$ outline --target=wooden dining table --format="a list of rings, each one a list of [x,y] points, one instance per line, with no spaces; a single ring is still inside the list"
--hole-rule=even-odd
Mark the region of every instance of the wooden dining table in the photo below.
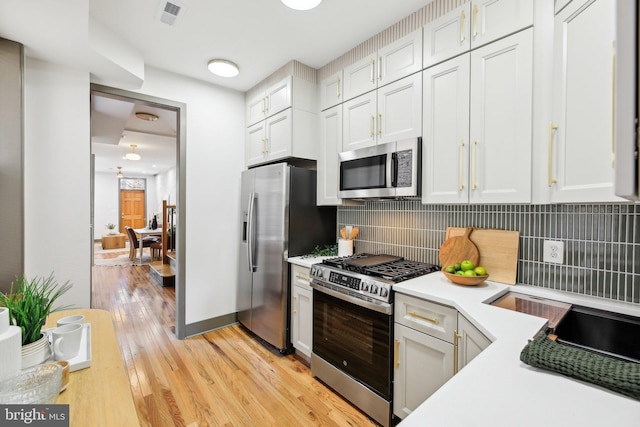
[[[90,323],[91,333],[91,357],[90,366],[70,373],[68,386],[58,397],[56,404],[69,404],[69,426],[116,427],[140,426],[132,394],[128,376],[126,372],[110,314],[106,310],[92,309],[76,309],[57,312],[50,315],[47,320],[44,328],[54,328],[58,319],[67,316],[81,314],[85,316],[85,323]]]
[[[162,228],[160,227],[155,229],[146,228],[134,229],[135,233],[139,235],[139,254],[140,264],[142,264],[143,250],[143,241],[144,237],[156,235],[157,236],[162,236]]]

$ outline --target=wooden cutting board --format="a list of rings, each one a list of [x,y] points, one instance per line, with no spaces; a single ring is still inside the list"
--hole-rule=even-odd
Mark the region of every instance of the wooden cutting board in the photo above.
[[[472,226],[465,229],[459,229],[462,230],[461,235],[456,235],[448,236],[440,247],[439,258],[440,263],[443,268],[465,260],[471,260],[475,265],[479,260],[479,251],[477,247],[469,238],[473,230]]]
[[[512,231],[496,229],[492,229],[474,228],[470,236],[470,240],[475,244],[479,252],[479,259],[477,264],[485,267],[489,275],[489,280],[512,285],[516,283],[517,266],[519,243],[519,231]],[[446,231],[446,239],[451,237],[464,236],[466,228],[458,228],[448,227]]]

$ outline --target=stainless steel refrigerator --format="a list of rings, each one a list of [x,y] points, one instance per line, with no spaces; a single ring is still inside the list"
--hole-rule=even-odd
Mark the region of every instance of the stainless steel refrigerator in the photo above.
[[[316,207],[316,171],[289,165],[284,162],[245,170],[242,175],[241,200],[241,240],[239,257],[238,310],[238,321],[262,339],[285,353],[291,349],[289,330],[289,278],[288,257],[303,255],[312,252],[315,247],[336,243],[336,207]]]

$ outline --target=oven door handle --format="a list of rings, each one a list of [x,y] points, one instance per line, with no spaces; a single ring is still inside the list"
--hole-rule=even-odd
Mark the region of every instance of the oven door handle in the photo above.
[[[393,306],[390,304],[382,302],[376,303],[368,301],[339,292],[325,287],[316,283],[312,280],[310,286],[314,289],[325,294],[329,295],[344,301],[384,314],[391,315],[393,311]]]

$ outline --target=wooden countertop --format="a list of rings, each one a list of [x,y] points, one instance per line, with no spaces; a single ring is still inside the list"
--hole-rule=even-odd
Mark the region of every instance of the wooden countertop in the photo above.
[[[91,345],[92,359],[90,367],[70,373],[70,381],[67,389],[60,394],[56,403],[61,404],[69,404],[70,420],[70,426],[140,426],[134,403],[128,378],[123,362],[112,321],[107,311],[94,309],[77,309],[53,313],[47,320],[45,328],[55,327],[58,319],[62,317],[77,314],[84,314],[86,323],[91,323]]]

